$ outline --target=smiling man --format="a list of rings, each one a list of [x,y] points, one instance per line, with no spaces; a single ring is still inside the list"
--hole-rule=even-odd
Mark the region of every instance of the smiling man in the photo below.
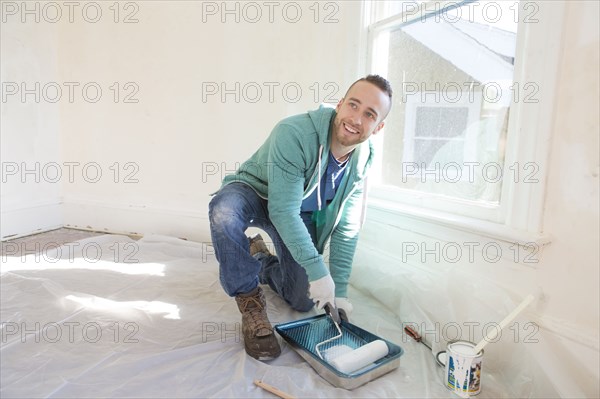
[[[276,125],[268,139],[234,174],[226,176],[221,187],[209,204],[209,215],[213,245],[220,268],[220,281],[226,293],[235,298],[242,317],[242,328],[246,352],[252,357],[263,360],[275,358],[280,354],[280,348],[267,315],[265,298],[260,284],[267,284],[295,310],[308,311],[315,305],[321,310],[328,302],[349,314],[353,308],[347,297],[347,289],[363,211],[364,180],[373,158],[373,149],[368,139],[381,130],[392,103],[392,91],[388,81],[378,75],[370,75],[355,82],[334,109],[326,107],[284,119]],[[277,256],[271,254],[260,235],[250,238],[244,233],[250,225],[262,229],[271,237]],[[330,256],[328,267],[322,255],[328,239]]]

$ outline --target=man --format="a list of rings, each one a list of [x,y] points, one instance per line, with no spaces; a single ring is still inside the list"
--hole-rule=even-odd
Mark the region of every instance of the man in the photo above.
[[[388,81],[378,75],[370,75],[355,82],[334,109],[325,107],[307,113],[286,118],[276,125],[266,142],[233,174],[225,177],[221,188],[210,202],[209,213],[212,239],[220,269],[220,281],[227,294],[234,297],[242,314],[242,329],[246,351],[250,356],[262,360],[274,358],[280,354],[280,348],[267,315],[265,298],[259,283],[267,284],[295,310],[308,311],[315,305],[320,309],[329,303],[349,313],[353,309],[347,298],[347,288],[363,210],[363,188],[365,175],[372,162],[373,150],[368,138],[383,129],[384,120],[391,108],[392,91]],[[272,239],[277,255],[271,255],[260,235],[249,239],[244,232],[251,225],[266,231]],[[329,269],[325,264],[322,254],[328,238],[330,242]]]

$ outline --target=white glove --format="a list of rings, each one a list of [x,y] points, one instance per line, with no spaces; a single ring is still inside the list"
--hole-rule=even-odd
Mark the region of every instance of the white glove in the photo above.
[[[309,282],[309,296],[315,303],[316,309],[322,309],[327,303],[334,304],[335,302],[335,285],[331,276],[329,274],[317,280]]]
[[[335,305],[338,310],[340,310],[340,309],[345,311],[347,318],[348,316],[348,319],[353,311],[353,306],[351,302],[346,298],[340,297],[336,297],[335,300]]]

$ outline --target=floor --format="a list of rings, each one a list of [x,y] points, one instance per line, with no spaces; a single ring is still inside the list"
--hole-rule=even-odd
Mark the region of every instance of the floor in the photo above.
[[[242,338],[241,317],[235,301],[226,294],[220,285],[219,266],[213,251],[205,245],[172,237],[146,234],[143,238],[68,229],[60,229],[4,242],[0,276],[0,318],[2,322],[0,350],[0,397],[94,398],[103,397],[218,397],[269,398],[274,397],[254,385],[253,381],[259,379],[297,397],[353,398],[358,397],[432,397],[447,398],[451,395],[444,382],[445,369],[437,366],[431,350],[406,336],[402,330],[407,322],[368,293],[349,287],[349,297],[353,299],[352,324],[401,347],[404,352],[395,369],[351,391],[342,388],[349,378],[338,378],[336,383],[329,383],[278,334],[282,355],[269,362],[261,362],[246,355]],[[558,397],[551,380],[537,368],[536,353],[551,353],[548,343],[541,339],[539,345],[504,354],[501,362],[489,356],[483,372],[484,389],[478,398],[533,397]],[[312,318],[322,313],[314,309],[307,313],[296,312],[268,287],[263,286],[269,319],[275,326]],[[385,276],[374,276],[363,267],[354,271],[383,287]],[[401,304],[404,290],[394,285],[389,302]],[[53,251],[54,247],[74,241],[85,243],[67,251]],[[18,256],[18,251],[31,254],[37,250],[49,256]],[[524,365],[517,370],[504,371],[506,363]],[[98,248],[97,252],[87,252],[84,248]],[[509,385],[497,376],[511,379]],[[535,394],[543,389],[551,394]],[[457,311],[449,306],[448,315]]]
[[[39,253],[45,249],[53,248],[68,243],[77,241],[83,239],[108,234],[105,232],[98,232],[81,230],[69,228],[60,228],[58,229],[5,241],[2,241],[0,254],[2,257],[7,256],[21,256],[31,254]],[[140,238],[131,236],[134,239]]]

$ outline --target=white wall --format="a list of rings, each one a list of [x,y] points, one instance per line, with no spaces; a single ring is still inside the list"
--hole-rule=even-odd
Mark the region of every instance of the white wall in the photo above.
[[[456,331],[449,327],[444,335],[442,331],[452,323],[460,324],[461,339],[481,340],[485,324],[502,320],[528,293],[543,294],[503,335],[499,342],[487,345],[484,368],[504,385],[508,394],[518,397],[598,397],[600,376],[599,329],[600,302],[599,293],[599,167],[599,43],[597,2],[568,2],[564,20],[564,40],[556,94],[540,101],[556,101],[554,117],[546,196],[544,206],[543,231],[552,237],[551,243],[530,259],[538,263],[525,263],[527,253],[521,247],[515,263],[516,246],[424,223],[409,218],[397,219],[373,209],[369,211],[356,258],[352,281],[357,288],[371,293],[396,312],[401,322],[413,322],[428,330],[427,339],[433,342],[434,350],[443,349],[447,337],[454,337]],[[466,254],[456,263],[449,262],[455,255],[445,256],[435,245],[476,242],[479,246],[472,260]],[[486,243],[502,244],[502,259],[492,263],[480,253]],[[402,252],[402,243],[415,243],[433,251],[422,259],[423,251],[412,257]],[[479,323],[472,331],[465,322]]]
[[[253,24],[257,9],[243,9],[240,2],[229,3],[230,10],[238,4],[240,21],[236,23],[234,14],[226,14],[223,24],[220,11],[215,15],[204,13],[206,4],[201,2],[139,2],[138,23],[93,25],[84,23],[61,26],[60,70],[62,80],[97,81],[105,88],[113,82],[134,82],[139,88],[137,105],[103,100],[95,104],[81,103],[63,105],[62,149],[65,159],[76,162],[99,162],[108,178],[93,185],[81,180],[64,186],[65,223],[72,226],[130,232],[167,234],[202,241],[209,240],[207,217],[209,194],[217,190],[224,174],[246,159],[266,137],[276,122],[286,116],[315,108],[331,90],[324,85],[333,81],[339,88],[334,97],[339,98],[345,85],[354,80],[357,69],[357,26],[360,16],[360,3],[341,3],[336,15],[337,23],[323,23],[323,18],[334,10],[321,10],[317,24],[311,3],[300,3],[302,16],[297,24],[285,21],[296,19],[296,9],[288,8],[283,15],[283,4],[272,10],[273,23],[269,23],[269,8],[261,7],[262,18]],[[114,171],[106,169],[119,161],[122,173],[133,172],[136,166],[138,183],[114,182]],[[234,92],[221,100],[221,83]],[[220,90],[218,94],[203,96],[207,88]],[[212,7],[222,8],[221,2],[207,2]],[[130,170],[123,170],[123,164],[133,162]],[[275,88],[270,103],[269,83]],[[298,97],[293,87],[301,87],[302,93]],[[281,89],[287,84],[291,86],[285,94]],[[318,99],[314,98],[316,86],[319,88]],[[257,87],[263,95],[257,100]]]
[[[60,119],[57,104],[42,101],[41,96],[42,89],[45,83],[54,80],[57,75],[57,58],[58,44],[56,27],[37,24],[31,18],[32,24],[22,24],[19,19],[8,18],[6,22],[0,23],[0,65],[2,88],[0,124],[0,160],[2,164],[2,181],[0,193],[1,222],[0,237],[18,236],[58,227],[62,224],[60,209],[60,181],[56,180],[58,168],[51,165],[60,161],[59,131]],[[22,89],[31,90],[31,94],[23,95]],[[40,86],[36,91],[36,83]]]

